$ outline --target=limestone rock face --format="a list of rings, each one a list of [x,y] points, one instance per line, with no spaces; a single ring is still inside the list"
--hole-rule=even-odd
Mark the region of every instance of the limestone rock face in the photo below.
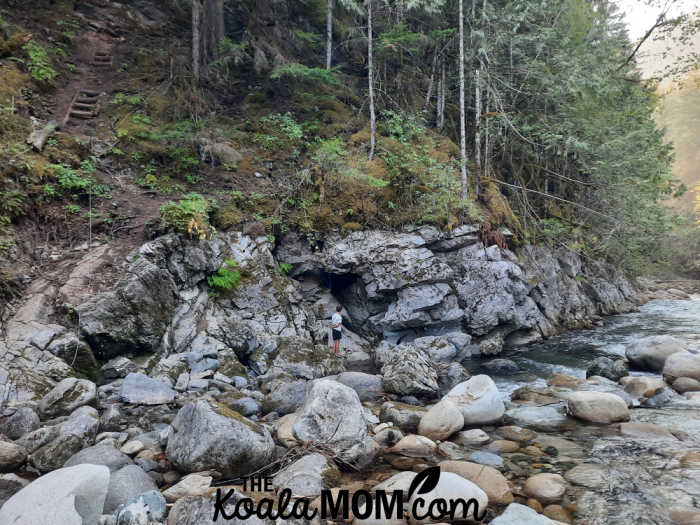
[[[229,477],[245,475],[268,463],[273,454],[274,444],[267,430],[237,413],[216,403],[205,401],[198,401],[186,404],[178,413],[172,424],[174,431],[168,439],[166,455],[176,468],[183,472],[197,472],[207,470],[215,470]]]

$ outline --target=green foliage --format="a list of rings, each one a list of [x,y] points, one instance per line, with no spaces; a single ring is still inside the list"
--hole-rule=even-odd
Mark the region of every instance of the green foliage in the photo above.
[[[239,283],[241,278],[241,273],[237,270],[238,262],[230,258],[227,258],[217,272],[207,277],[207,281],[210,287],[216,290],[226,291],[230,291],[236,288]]]
[[[27,66],[32,78],[41,82],[52,83],[58,72],[51,67],[51,61],[46,50],[33,40],[26,43],[23,48],[27,56],[28,61]]]
[[[280,266],[280,271],[285,274],[289,275],[293,268],[292,264],[285,262],[281,262],[279,266]]]
[[[160,209],[160,220],[161,226],[165,229],[188,235],[193,238],[204,239],[209,237],[213,234],[214,229],[210,222],[209,215],[215,208],[214,203],[201,195],[196,193],[189,193],[177,202],[171,201],[162,205]]]
[[[303,136],[303,130],[295,120],[291,113],[288,112],[284,114],[277,113],[269,115],[260,119],[262,123],[275,129],[277,129],[287,138],[292,140],[297,139],[301,139]]]
[[[334,171],[338,168],[339,164],[347,154],[344,142],[341,138],[334,138],[319,141],[312,158],[315,163],[319,164],[321,168],[327,171]]]
[[[382,113],[384,128],[386,134],[395,138],[404,143],[408,143],[416,137],[425,133],[425,127],[418,117],[411,115],[390,110],[384,110]]]
[[[324,68],[308,67],[299,63],[292,63],[281,65],[274,68],[268,77],[274,80],[287,79],[302,83],[329,85],[339,85],[340,81],[337,75],[337,67],[330,70]]]

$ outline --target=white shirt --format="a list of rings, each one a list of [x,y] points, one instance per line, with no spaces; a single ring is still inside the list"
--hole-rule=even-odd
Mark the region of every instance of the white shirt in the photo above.
[[[331,321],[331,325],[332,329],[339,331],[341,331],[343,318],[342,317],[339,312],[335,312],[332,316]]]

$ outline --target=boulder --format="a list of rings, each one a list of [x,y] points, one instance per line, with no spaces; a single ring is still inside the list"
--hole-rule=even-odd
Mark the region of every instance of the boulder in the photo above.
[[[695,354],[688,352],[677,352],[668,357],[663,368],[663,375],[667,382],[673,382],[677,379],[683,377],[695,380],[700,382],[700,354]]]
[[[629,410],[625,401],[620,397],[614,394],[601,392],[579,391],[581,392],[574,392],[569,396],[567,405],[570,413],[576,418],[595,423],[609,424],[610,423],[630,420],[630,415]]]
[[[292,413],[283,416],[275,422],[275,432],[277,441],[283,446],[289,448],[296,446],[298,442],[293,433],[293,427],[297,418],[296,414]]]
[[[412,395],[429,396],[436,395],[440,389],[437,380],[437,371],[432,361],[422,352],[413,348],[402,345],[396,348],[390,355],[382,367],[382,384],[385,391],[401,395]]]
[[[429,457],[436,453],[437,447],[435,442],[426,437],[417,435],[408,435],[403,438],[390,449],[391,453],[399,454],[404,456],[413,457]]]
[[[85,444],[81,437],[71,434],[59,434],[56,438],[34,451],[29,457],[29,463],[35,468],[43,473],[58,469],[72,456],[83,448]]]
[[[469,519],[474,518],[475,512],[479,517],[484,513],[489,502],[488,495],[475,484],[459,475],[449,472],[440,472],[439,482],[431,491],[421,494],[414,493],[409,501],[409,511],[414,508],[417,515],[422,516],[428,514],[428,510],[433,502],[440,499],[447,501],[447,510],[450,506],[450,501],[461,500],[465,502],[474,499],[478,505],[478,510],[472,504],[467,510],[464,505],[457,505],[458,512],[455,516],[456,520],[464,519],[468,516],[462,516],[461,511],[468,510]],[[410,524],[416,524],[435,523],[435,520],[411,517]],[[435,503],[432,508],[441,508]],[[424,500],[419,503],[418,498]]]
[[[136,465],[127,465],[110,474],[109,484],[106,497],[105,496],[103,513],[108,514],[113,513],[119,505],[140,494],[150,491],[157,491],[158,489],[154,482],[148,474]]]
[[[357,392],[360,401],[373,401],[380,397],[383,393],[381,376],[369,374],[361,372],[349,371],[351,372],[344,372],[338,375],[337,381],[351,388]]]
[[[297,412],[298,416],[293,427],[294,436],[301,442],[321,444],[338,454],[341,459],[353,463],[363,463],[372,457],[376,443],[368,436],[367,423],[362,405],[355,390],[330,379],[317,379],[310,384],[304,404]]]
[[[580,464],[566,472],[564,476],[566,480],[573,484],[593,489],[600,489],[609,485],[610,481],[610,474],[607,468],[601,465],[595,464]]]
[[[40,414],[45,417],[54,417],[62,415],[67,415],[79,407],[95,403],[97,390],[95,383],[87,380],[72,378],[66,378],[58,383],[55,387],[42,398],[38,406]]]
[[[18,525],[32,525],[44,523],[49,519],[52,525],[96,525],[102,512],[110,480],[109,470],[105,466],[91,465],[79,465],[53,471],[37,479],[11,497],[0,509],[0,523]]]
[[[72,456],[65,462],[64,467],[70,467],[82,464],[93,464],[106,466],[112,472],[116,471],[125,466],[133,463],[130,457],[118,450],[110,444],[98,443],[98,444],[81,450]]]
[[[623,378],[619,381],[624,387],[626,392],[632,396],[638,398],[642,397],[647,398],[652,397],[663,390],[666,386],[666,384],[662,379],[657,377],[637,376],[628,376]]]
[[[491,525],[555,525],[554,521],[536,511],[528,506],[523,505],[516,503],[511,503],[506,509],[504,513],[491,521]]]
[[[526,443],[532,441],[536,437],[536,433],[534,431],[517,426],[510,425],[508,426],[502,426],[497,429],[497,433],[502,436],[506,439],[514,441],[521,443]]]
[[[10,439],[15,440],[26,434],[39,428],[40,420],[37,414],[30,407],[21,407],[16,409],[6,409],[4,417],[0,415],[0,434],[4,434]]]
[[[123,356],[119,356],[110,360],[101,367],[100,370],[104,379],[112,379],[110,380],[126,377],[129,373],[136,372],[137,368],[134,362]]]
[[[12,496],[21,490],[29,484],[29,481],[12,473],[8,473],[4,474],[0,474],[0,508]]]
[[[472,430],[460,431],[453,435],[451,440],[459,445],[470,447],[482,445],[487,443],[490,441],[490,437],[482,429],[470,429]]]
[[[328,376],[334,374],[338,374],[345,371],[342,360],[333,357],[327,346],[323,345],[312,345],[305,339],[299,337],[279,338],[278,347],[273,353],[270,359],[270,373],[285,373],[297,378],[309,380]]]
[[[424,407],[409,405],[404,403],[388,401],[382,404],[380,415],[380,420],[393,423],[397,427],[406,432],[417,432],[420,421],[427,411]]]
[[[528,478],[523,486],[523,490],[526,495],[535,499],[544,504],[556,503],[561,500],[567,489],[567,484],[565,479],[561,476],[557,474],[545,473],[534,475]]]
[[[6,441],[0,440],[0,473],[11,472],[15,470],[24,463],[27,458],[28,454],[27,450],[22,446],[18,444]]]
[[[380,490],[383,490],[388,493],[397,490],[402,490],[405,499],[409,496],[408,492],[413,481],[417,474],[415,472],[407,471],[401,471],[382,482],[372,488],[373,492]]]
[[[444,461],[438,464],[442,472],[452,472],[461,476],[471,481],[481,488],[487,495],[490,503],[501,504],[505,505],[513,502],[514,499],[507,481],[503,475],[498,471],[490,466],[473,463],[465,461]]]
[[[235,477],[248,474],[267,464],[271,459],[274,447],[274,442],[265,428],[218,403],[201,400],[186,405],[180,410],[172,423],[173,431],[168,439],[166,451],[167,458],[180,472],[197,472],[205,470],[216,470],[226,477]]]
[[[161,380],[150,377],[140,373],[131,373],[126,376],[123,382],[119,393],[119,397],[122,402],[134,404],[155,405],[169,403],[174,400],[176,393],[168,384]]]
[[[700,380],[692,379],[688,377],[679,377],[673,381],[672,386],[673,389],[682,394],[688,392],[695,392],[700,391]]]
[[[137,495],[131,498],[121,505],[114,511],[113,515],[116,520],[116,525],[137,525],[144,524],[161,523],[164,518],[166,510],[166,500],[160,492],[156,491],[149,491]]]
[[[626,357],[632,366],[645,370],[656,372],[660,372],[664,367],[667,358],[673,354],[685,350],[681,342],[672,336],[668,335],[657,335],[643,338],[628,345],[625,350]]]
[[[481,368],[490,375],[510,375],[517,374],[520,370],[516,363],[509,359],[498,358],[482,363]]]
[[[467,369],[459,363],[455,362],[439,362],[435,364],[438,375],[439,395],[443,395],[450,391],[456,385],[469,379],[471,376]]]
[[[280,490],[287,488],[291,490],[293,497],[308,498],[313,498],[320,495],[323,489],[329,489],[337,485],[340,480],[340,473],[336,465],[325,456],[319,453],[312,453],[301,458],[279,471],[272,479],[272,484]]]
[[[179,482],[163,491],[163,495],[168,503],[173,503],[184,497],[193,496],[201,496],[207,493],[210,487],[213,478],[210,476],[205,476],[198,474],[189,474],[181,479]]]
[[[630,439],[645,440],[663,440],[678,441],[675,437],[667,428],[650,423],[640,422],[628,422],[619,424],[619,429],[620,435]]]
[[[608,357],[602,356],[593,360],[586,371],[586,377],[597,376],[604,377],[613,381],[617,381],[621,378],[628,375],[629,372],[627,364],[622,360],[614,360]]]
[[[418,433],[431,439],[437,441],[441,441],[447,439],[453,434],[463,428],[464,424],[464,417],[458,408],[449,400],[442,400],[429,409],[427,413],[421,418],[418,429]]]
[[[455,404],[462,413],[465,425],[476,425],[494,423],[501,419],[505,411],[505,407],[501,395],[492,379],[485,375],[478,375],[456,386],[444,396],[442,400],[449,400]]]
[[[281,381],[275,385],[265,397],[262,403],[262,409],[264,413],[276,412],[281,415],[288,414],[296,411],[303,403],[305,398],[307,385],[307,380],[296,380],[294,381]]]

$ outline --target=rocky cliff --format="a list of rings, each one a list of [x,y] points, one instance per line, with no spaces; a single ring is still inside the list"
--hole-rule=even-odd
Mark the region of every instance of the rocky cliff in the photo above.
[[[314,346],[326,343],[328,318],[337,304],[343,304],[346,327],[345,348],[350,350],[347,367],[371,372],[382,364],[381,349],[401,344],[423,348],[428,344],[448,362],[471,356],[498,354],[505,346],[531,343],[560,331],[590,324],[597,316],[629,310],[635,306],[635,291],[626,279],[609,268],[583,259],[569,251],[527,246],[517,253],[480,243],[477,229],[466,224],[447,234],[429,226],[402,232],[371,231],[329,236],[313,245],[290,232],[274,247],[266,237],[254,239],[237,232],[218,233],[209,240],[196,241],[173,235],[162,236],[141,246],[120,263],[106,246],[95,250],[74,267],[63,284],[34,281],[23,303],[4,321],[0,355],[0,373],[8,398],[19,399],[44,395],[58,381],[76,375],[100,378],[100,365],[119,356],[138,357],[141,369],[174,385],[181,374],[191,373],[197,367],[245,382],[275,371],[309,379],[331,373],[334,363],[326,363]],[[232,258],[243,278],[234,290],[214,294],[206,279]],[[107,267],[117,265],[116,280],[97,292],[91,280]]]

